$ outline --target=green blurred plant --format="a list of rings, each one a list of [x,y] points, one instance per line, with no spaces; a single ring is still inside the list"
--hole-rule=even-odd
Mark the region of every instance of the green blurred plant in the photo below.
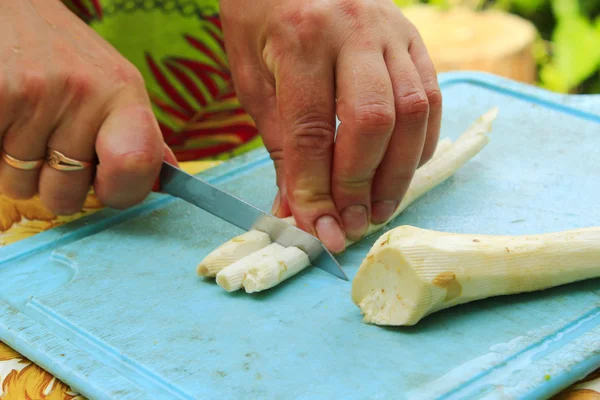
[[[529,20],[535,25],[539,33],[539,39],[535,46],[534,51],[538,64],[538,85],[547,89],[563,93],[600,93],[600,0],[497,0],[493,1],[477,0],[395,0],[400,7],[423,3],[444,9],[461,6],[477,10],[489,8],[498,9],[513,13]]]

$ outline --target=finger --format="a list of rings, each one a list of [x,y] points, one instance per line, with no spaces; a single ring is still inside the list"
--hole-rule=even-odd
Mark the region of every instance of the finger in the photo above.
[[[273,202],[272,209],[272,214],[280,218],[290,217],[291,213],[287,199],[287,192],[285,180],[285,167],[283,145],[283,141],[275,96],[273,95],[267,99],[263,99],[261,103],[265,105],[265,108],[253,110],[253,118],[260,133],[264,144],[270,156],[273,161],[276,175],[276,183],[278,190]]]
[[[409,53],[419,75],[429,104],[429,115],[427,124],[426,139],[418,166],[420,167],[432,158],[439,140],[442,114],[442,94],[438,83],[436,70],[420,35],[415,28],[415,35],[409,48]]]
[[[299,61],[308,59],[304,57],[284,57],[276,73],[278,110],[284,137],[285,178],[288,198],[292,212],[299,227],[316,236],[333,252],[342,252],[345,247],[345,238],[340,218],[335,206],[331,191],[331,173],[335,127],[335,105],[333,64],[324,64],[328,58],[314,55],[310,59],[320,61],[311,63]]]
[[[287,198],[287,193],[285,183],[285,178],[283,154],[283,140],[277,107],[277,102],[274,84],[266,79],[257,78],[257,72],[262,67],[254,58],[252,52],[248,51],[250,46],[241,49],[233,42],[232,47],[237,50],[229,53],[229,60],[232,67],[232,73],[235,84],[236,95],[241,104],[254,121],[269,154],[274,163],[278,191],[274,199],[272,207],[272,214],[280,218],[284,218],[291,215]]]
[[[66,171],[54,168],[48,163],[41,169],[39,184],[39,191],[40,199],[47,208],[58,215],[71,215],[81,210],[89,192],[95,170],[95,152],[94,147],[98,130],[102,120],[102,116],[99,112],[99,104],[95,101],[96,97],[92,95],[82,98],[80,103],[73,101],[66,110],[48,141],[47,146],[47,151],[50,155],[52,150],[56,150],[65,156],[78,161],[92,164],[80,170]]]
[[[285,167],[283,147],[283,141],[277,111],[276,102],[274,101],[273,108],[257,116],[255,121],[266,148],[269,153],[274,165],[276,176],[276,183],[278,190],[273,202],[272,209],[272,214],[280,218],[290,217],[291,213],[287,197],[287,191],[285,179]]]
[[[94,189],[101,202],[107,206],[118,209],[123,209],[137,204],[143,201],[150,192],[159,174],[162,162],[165,156],[165,145],[157,122],[151,109],[145,102],[137,99],[121,102],[114,107],[100,128],[95,148],[99,162],[94,183]]]
[[[340,55],[336,70],[337,88],[337,114],[341,122],[337,135],[334,153],[333,181],[332,190],[336,205],[341,215],[347,237],[352,240],[358,240],[367,230],[370,220],[372,179],[385,153],[394,125],[394,97],[390,77],[381,50],[355,54],[348,53]]]
[[[32,67],[17,79],[13,80],[4,93],[4,101],[0,101],[0,106],[6,113],[2,117],[5,127],[2,137],[2,148],[7,155],[21,161],[35,161],[45,159],[46,151],[46,144],[54,125],[55,119],[59,112],[59,102],[50,97],[51,92],[50,83],[45,80],[43,71]],[[38,191],[39,168],[28,170],[17,168],[8,164],[5,160],[0,159],[0,192],[11,198],[20,199],[27,199],[33,197]],[[10,115],[15,115],[10,124],[6,123]]]
[[[411,59],[406,51],[386,51],[385,56],[386,62],[393,86],[396,118],[394,130],[386,153],[375,175],[372,194],[372,222],[381,224],[391,217],[408,188],[421,157],[427,126],[429,107],[420,78]]]

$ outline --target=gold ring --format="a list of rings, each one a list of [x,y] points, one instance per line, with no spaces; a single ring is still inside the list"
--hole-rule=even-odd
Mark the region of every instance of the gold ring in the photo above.
[[[44,160],[25,161],[17,159],[2,151],[2,156],[5,162],[10,166],[16,169],[23,170],[32,170],[40,168],[44,164]]]
[[[90,162],[86,162],[73,159],[66,156],[60,152],[52,149],[48,149],[49,151],[47,158],[47,162],[49,166],[57,170],[62,171],[77,171],[82,170],[92,165]]]

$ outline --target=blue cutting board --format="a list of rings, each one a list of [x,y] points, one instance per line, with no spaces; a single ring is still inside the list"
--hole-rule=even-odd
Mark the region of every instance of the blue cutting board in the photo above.
[[[600,366],[600,281],[587,281],[535,293],[493,298],[456,307],[432,315],[413,327],[385,328],[365,324],[350,297],[350,285],[314,267],[263,294],[228,293],[195,275],[196,264],[219,244],[241,231],[177,199],[155,194],[145,204],[125,212],[104,211],[0,250],[0,339],[92,399],[311,399],[546,398]],[[442,136],[455,139],[480,115],[494,105],[500,109],[488,146],[450,179],[412,205],[390,225],[408,224],[443,231],[488,234],[535,234],[600,224],[600,99],[592,97],[563,97],[488,75],[459,73],[440,76],[445,100]],[[201,175],[211,182],[267,210],[275,193],[273,167],[262,149],[239,158]],[[354,246],[339,259],[351,279],[378,233]]]

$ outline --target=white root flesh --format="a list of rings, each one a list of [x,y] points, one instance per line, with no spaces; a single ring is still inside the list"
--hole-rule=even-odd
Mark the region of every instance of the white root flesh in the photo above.
[[[205,277],[215,277],[222,269],[251,254],[267,246],[271,243],[271,239],[268,234],[255,230],[251,230],[224,243],[208,255],[197,267],[197,275]]]
[[[255,267],[264,268],[270,266],[269,264],[277,263],[278,255],[283,252],[285,248],[281,245],[277,243],[272,243],[267,246],[237,261],[220,271],[216,276],[216,280],[217,284],[227,291],[230,292],[238,290],[242,287],[242,284],[249,269]]]
[[[461,304],[490,297],[542,290],[582,280],[600,277],[600,227],[585,228],[538,235],[504,236],[447,233],[407,226],[400,226],[382,235],[373,246],[359,268],[352,284],[352,300],[360,309],[367,323],[398,326],[413,325],[434,312]]]
[[[498,109],[492,108],[476,120],[458,139],[455,143],[446,138],[440,141],[432,158],[416,171],[410,186],[402,201],[393,215],[385,222],[381,224],[371,224],[361,239],[380,230],[396,217],[411,204],[420,197],[447,179],[484,148],[490,140],[487,134],[491,131],[492,124],[497,115]],[[242,286],[235,285],[227,287],[232,288],[245,288],[247,292],[254,292],[268,289],[289,278],[311,264],[307,260],[303,266],[296,265],[297,270],[292,274],[279,274],[278,263],[264,262],[258,266],[254,264],[253,273],[249,275],[250,265],[245,269],[251,289],[245,287],[242,279]],[[201,264],[211,271],[216,271],[223,276],[228,275],[227,269],[234,267],[238,269],[241,264],[250,263],[250,259],[244,258],[254,252],[248,247],[242,250],[240,245],[233,244],[229,241],[230,253],[235,253],[239,258],[229,266],[225,264],[232,261],[219,259],[218,254],[208,262],[206,258]],[[297,225],[293,217],[287,217],[285,221],[295,226]],[[346,247],[351,246],[355,241],[346,240]],[[259,282],[259,277],[265,277],[265,282]],[[272,280],[274,276],[280,277],[277,282]],[[257,269],[266,269],[259,274]]]
[[[452,140],[448,138],[444,138],[437,143],[436,149],[430,160],[425,163],[422,167],[424,167],[431,163],[432,161],[444,152],[448,150],[449,150],[452,145]]]
[[[308,266],[310,262],[308,255],[298,248],[293,246],[287,248],[282,252],[277,255],[275,263],[269,263],[266,269],[259,265],[251,267],[247,273],[243,282],[243,287],[247,293],[259,292],[275,286],[298,273]]]

